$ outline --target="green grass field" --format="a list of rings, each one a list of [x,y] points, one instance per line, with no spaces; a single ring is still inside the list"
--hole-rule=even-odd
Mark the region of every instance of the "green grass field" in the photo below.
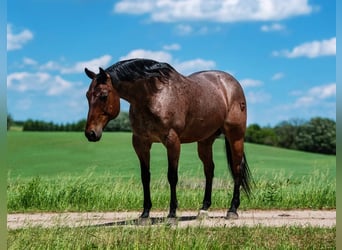
[[[10,132],[8,136],[9,153],[8,198],[8,210],[13,212],[24,211],[96,211],[141,210],[142,192],[138,160],[131,145],[131,135],[127,133],[105,133],[101,142],[95,143],[88,143],[82,133],[36,133]],[[248,199],[242,194],[241,209],[257,208],[261,209],[278,208],[336,208],[335,190],[336,180],[336,157],[288,150],[251,144],[246,144],[246,152],[255,182],[252,199]],[[201,204],[203,198],[204,182],[204,177],[201,163],[197,156],[196,144],[187,144],[182,147],[180,163],[178,191],[179,204],[181,209],[197,209]],[[152,149],[151,166],[152,177],[151,186],[153,209],[167,209],[169,202],[169,187],[166,176],[167,166],[165,149],[159,144],[154,144]],[[218,138],[214,150],[216,167],[213,191],[213,208],[227,208],[232,194],[232,180],[228,172],[223,140]]]
[[[12,131],[8,133],[8,202],[8,212],[80,211],[107,211],[142,210],[142,191],[138,161],[131,144],[131,135],[127,133],[105,133],[99,143],[88,143],[82,133],[41,133]],[[69,228],[57,227],[48,229],[39,227],[14,230],[8,231],[8,249],[335,249],[336,228],[290,227],[273,228],[269,227],[256,227],[208,228],[202,227],[176,228],[151,226],[149,227],[93,227]],[[255,182],[252,199],[241,196],[241,209],[314,208],[312,209],[336,208],[336,157],[288,150],[251,144],[246,144],[246,153]],[[178,195],[179,209],[198,209],[203,198],[204,180],[202,165],[197,156],[196,144],[182,145],[179,173]],[[167,210],[169,202],[169,188],[166,176],[167,166],[165,149],[159,143],[152,147],[151,160],[152,181],[151,186],[153,210]],[[228,173],[223,139],[218,139],[214,146],[214,158],[216,165],[213,192],[213,209],[227,208],[232,194],[232,180]]]
[[[82,133],[44,132],[8,132],[8,166],[10,178],[31,178],[37,176],[54,178],[58,176],[78,176],[86,173],[93,172],[95,177],[109,174],[114,178],[140,178],[139,163],[131,143],[131,133],[105,133],[101,141],[96,143],[89,143]],[[281,174],[288,178],[301,178],[305,176],[310,176],[315,172],[323,173],[334,179],[336,175],[336,157],[289,150],[246,143],[246,154],[254,179],[270,177]],[[179,176],[204,178],[202,165],[197,155],[197,143],[182,144],[179,172]],[[166,178],[167,165],[165,148],[160,144],[153,144],[151,155],[151,166],[152,178]],[[215,177],[226,179],[228,175],[226,158],[224,148],[224,143],[223,139],[217,139],[214,145]]]

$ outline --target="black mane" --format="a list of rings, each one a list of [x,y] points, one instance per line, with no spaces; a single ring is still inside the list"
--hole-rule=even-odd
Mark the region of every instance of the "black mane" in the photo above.
[[[168,78],[171,72],[175,72],[175,69],[167,63],[158,62],[153,60],[147,59],[132,59],[120,61],[109,67],[105,70],[111,77],[112,83],[115,84],[121,81],[135,81],[141,79],[146,79],[157,78],[162,81]]]

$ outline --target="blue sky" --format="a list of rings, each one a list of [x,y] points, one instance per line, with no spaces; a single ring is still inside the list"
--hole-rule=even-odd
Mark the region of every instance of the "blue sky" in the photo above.
[[[37,119],[59,123],[75,122],[86,117],[88,109],[85,93],[90,83],[83,71],[85,66],[97,72],[99,66],[107,67],[122,59],[138,57],[149,58],[170,63],[181,73],[186,75],[200,70],[217,69],[226,71],[234,75],[241,83],[245,91],[248,107],[248,124],[257,123],[261,125],[275,125],[281,121],[291,119],[309,119],[315,116],[336,118],[336,1],[328,0],[307,1],[303,0],[229,0],[225,1],[187,0],[178,1],[160,0],[121,0],[117,1],[91,0],[30,0],[26,1],[12,0],[7,3],[7,109],[15,120]],[[127,111],[129,106],[126,102],[122,102],[122,110]]]

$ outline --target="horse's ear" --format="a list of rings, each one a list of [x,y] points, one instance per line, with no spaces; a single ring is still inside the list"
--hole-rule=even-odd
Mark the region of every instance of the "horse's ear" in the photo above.
[[[100,67],[99,68],[99,74],[97,78],[98,80],[98,82],[105,83],[107,83],[107,80],[110,79],[110,75],[104,70]]]
[[[105,70],[103,70],[100,66],[99,68],[99,73],[102,78],[103,76],[103,79],[107,79],[108,77],[107,72],[106,74]]]
[[[94,79],[96,75],[95,73],[91,71],[86,68],[85,67],[85,71],[86,75],[91,79]]]

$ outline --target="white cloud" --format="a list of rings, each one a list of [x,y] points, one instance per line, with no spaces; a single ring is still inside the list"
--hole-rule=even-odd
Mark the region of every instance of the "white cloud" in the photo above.
[[[244,79],[243,79],[239,81],[243,88],[253,87],[257,87],[262,85],[263,83],[262,81],[248,78]]]
[[[78,62],[73,66],[66,68],[65,67],[61,69],[61,73],[64,74],[75,73],[79,73],[83,72],[85,67],[86,67],[90,70],[97,72],[100,66],[104,68],[107,67],[112,59],[113,58],[109,55],[105,55],[88,61],[84,61]]]
[[[32,91],[37,92],[42,92],[49,96],[53,96],[62,94],[62,93],[71,88],[73,83],[65,80],[59,76],[53,76],[47,73],[41,72],[34,73],[24,72],[15,72],[7,76],[7,89],[22,92]]]
[[[336,95],[336,83],[330,83],[330,84],[314,87],[309,90],[309,94],[316,97],[320,99],[326,99],[331,97],[335,97]]]
[[[21,92],[24,92],[28,90],[40,90],[44,87],[44,83],[49,79],[50,75],[46,73],[37,73],[21,72],[17,72],[15,73],[9,74],[7,77],[7,88]]]
[[[117,3],[116,3],[114,7],[114,12],[120,13],[135,14],[142,14],[150,12],[155,8],[155,1],[121,1]]]
[[[175,29],[176,29],[176,33],[179,35],[188,35],[192,33],[193,31],[193,30],[192,26],[183,24],[178,24],[180,25],[177,25]]]
[[[67,90],[71,88],[72,84],[71,82],[65,80],[59,76],[56,76],[52,77],[52,83],[49,87],[47,91],[47,95],[54,96],[54,95],[58,95],[63,93]]]
[[[265,25],[261,26],[261,31],[265,32],[280,31],[284,30],[287,28],[283,25],[278,23],[274,23],[270,25]]]
[[[269,102],[267,101],[271,100],[271,96],[270,94],[263,91],[258,91],[254,92],[250,91],[252,92],[247,92],[246,97],[247,103],[251,104],[262,103]]]
[[[177,70],[183,74],[187,75],[188,74],[193,73],[197,71],[206,70],[210,70],[215,68],[216,67],[216,63],[214,61],[210,60],[206,60],[198,58],[199,59],[196,59],[185,61],[179,63],[175,63],[174,66]]]
[[[63,69],[63,66],[57,62],[55,61],[49,61],[44,64],[40,66],[40,70],[45,71],[45,70],[48,71],[59,71]]]
[[[124,60],[136,58],[145,58],[154,60],[158,61],[171,63],[172,59],[172,55],[170,53],[162,51],[153,51],[140,49],[136,49],[128,53],[127,55],[120,57],[120,60]]]
[[[26,57],[24,57],[23,60],[24,65],[29,65],[33,66],[38,64],[38,62],[33,59]]]
[[[324,100],[331,98],[336,97],[336,83],[332,83],[328,84],[314,87],[310,89],[296,100],[293,106],[294,108],[305,107],[313,106],[318,105]]]
[[[332,56],[336,55],[336,37],[333,37],[333,38],[325,40],[319,41],[315,41],[304,43],[295,47],[290,51],[288,50],[276,51],[272,52],[273,56],[281,56],[289,58],[303,57],[314,58],[322,56]]]
[[[206,25],[202,26],[192,26],[188,24],[179,24],[175,26],[175,34],[182,36],[191,35],[206,35],[219,32],[223,29],[219,26]]]
[[[201,20],[219,22],[256,21],[282,20],[294,16],[310,14],[314,8],[308,4],[308,0],[261,0],[257,1],[235,0],[216,1],[196,0],[181,0],[176,1],[166,0],[122,0],[114,5],[113,12],[118,13],[133,14],[137,15],[142,14],[148,14],[151,20],[157,22],[197,21]]]
[[[71,64],[66,62],[64,58],[63,58],[57,61],[52,60],[39,65],[38,66],[38,62],[33,59],[29,58],[24,58],[23,61],[24,66],[37,66],[34,68],[41,72],[47,72],[56,71],[60,73],[60,74],[64,74],[83,73],[85,67],[96,72],[98,71],[99,67],[103,67],[103,68],[107,67],[112,59],[113,58],[109,55],[103,55],[103,56],[86,61],[83,61],[77,62],[70,66],[67,66]]]
[[[8,51],[21,49],[27,42],[33,39],[33,34],[30,30],[26,29],[20,32],[15,34],[13,31],[12,26],[11,24],[7,24],[7,49]]]
[[[276,73],[272,76],[272,78],[271,79],[275,81],[275,80],[279,80],[283,78],[284,77],[284,73],[280,72]]]
[[[176,51],[181,49],[181,46],[179,44],[175,43],[173,44],[164,45],[163,48],[165,50],[171,50]]]

